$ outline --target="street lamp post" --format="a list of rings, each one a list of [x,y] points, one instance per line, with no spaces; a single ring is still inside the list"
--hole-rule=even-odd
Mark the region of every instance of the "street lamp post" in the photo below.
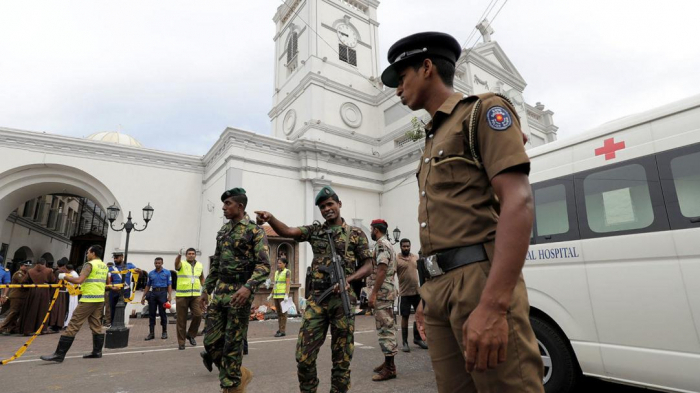
[[[126,303],[124,299],[124,287],[121,287],[119,299],[115,308],[115,317],[113,322],[107,331],[105,343],[105,348],[125,348],[128,344],[129,332],[129,328],[125,326],[125,311]],[[113,224],[119,214],[120,210],[115,204],[107,208],[108,212],[108,219],[110,222],[110,227],[115,231],[126,231],[126,239],[124,257],[125,263],[128,263],[128,255],[130,235],[132,230],[138,232],[144,231],[147,227],[149,222],[152,218],[154,210],[149,204],[143,210],[143,218],[146,224],[142,229],[136,229],[136,223],[132,222],[131,210],[129,212],[126,223],[123,223],[120,229],[115,228]],[[122,283],[126,285],[126,274],[122,272]]]

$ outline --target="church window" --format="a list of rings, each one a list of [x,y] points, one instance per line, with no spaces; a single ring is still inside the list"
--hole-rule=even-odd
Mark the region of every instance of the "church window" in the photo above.
[[[293,31],[290,35],[287,45],[287,67],[290,74],[296,69],[297,65],[298,43],[298,33]]]
[[[352,65],[357,66],[356,50],[348,47],[348,46],[339,43],[339,59],[342,61]]]

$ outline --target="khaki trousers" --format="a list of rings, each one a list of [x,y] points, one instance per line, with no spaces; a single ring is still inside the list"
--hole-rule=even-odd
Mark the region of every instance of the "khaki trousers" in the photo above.
[[[74,311],[72,317],[64,334],[64,336],[74,337],[87,319],[91,330],[94,335],[102,334],[102,327],[101,320],[103,313],[104,302],[80,302]]]
[[[484,261],[471,264],[454,270],[426,282],[420,289],[420,295],[425,302],[424,311],[429,352],[435,373],[439,392],[444,393],[467,392],[492,393],[521,392],[543,392],[543,365],[535,337],[529,321],[529,306],[525,284],[521,275],[514,290],[512,303],[507,315],[509,330],[507,349],[507,360],[491,370],[468,373],[465,368],[464,345],[462,334],[462,326],[478,303],[490,269],[490,261]],[[492,244],[486,251],[493,251]],[[489,258],[494,254],[489,252]]]
[[[279,323],[279,332],[284,333],[286,333],[286,331],[287,313],[283,313],[281,304],[284,299],[281,299],[275,298],[274,301]]]
[[[184,297],[176,297],[177,327],[177,337],[179,345],[184,345],[187,336],[195,338],[197,336],[202,317],[201,298],[198,296],[188,296]],[[192,310],[192,318],[189,329],[187,331],[187,320],[188,310]]]
[[[4,322],[0,326],[0,331],[6,331],[10,333],[16,330],[19,324],[19,318],[23,307],[25,303],[25,298],[15,298],[9,299],[10,303],[8,309],[9,311],[6,316]]]

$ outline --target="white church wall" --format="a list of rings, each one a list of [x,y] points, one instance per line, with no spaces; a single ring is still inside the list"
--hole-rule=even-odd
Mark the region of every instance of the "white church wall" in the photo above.
[[[62,240],[43,234],[17,223],[12,223],[6,220],[3,226],[3,233],[1,242],[9,245],[7,256],[7,263],[11,260],[18,249],[22,247],[26,247],[30,248],[33,254],[32,261],[35,262],[46,253],[50,253],[53,258],[54,262],[63,257],[69,258],[71,249],[71,242]]]
[[[383,217],[388,222],[390,234],[397,226],[401,231],[401,237],[410,239],[412,246],[412,253],[417,253],[420,247],[419,230],[420,229],[417,221],[418,203],[419,202],[417,181],[414,176],[410,176],[407,181],[400,184],[400,181],[392,182],[392,184],[387,184],[387,190],[381,195],[381,210]],[[397,244],[396,251],[399,249]]]

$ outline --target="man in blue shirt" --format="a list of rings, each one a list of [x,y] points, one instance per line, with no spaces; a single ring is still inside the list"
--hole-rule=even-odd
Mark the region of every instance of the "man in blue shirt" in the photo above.
[[[156,311],[156,306],[160,316],[162,328],[162,332],[161,339],[167,339],[167,318],[164,304],[171,301],[172,280],[170,271],[162,268],[164,258],[158,257],[154,260],[155,269],[148,273],[148,279],[141,302],[142,305],[148,299],[149,309],[149,324],[150,334],[144,339],[147,341],[155,338],[154,334]]]
[[[142,273],[140,269],[136,268],[136,266],[130,262],[124,263],[124,253],[116,250],[113,254],[113,258],[115,266],[110,269],[109,280],[108,284],[114,285],[122,283],[122,277],[120,271],[129,269],[133,269],[140,274]],[[110,313],[110,327],[113,322],[115,314],[116,303],[119,301],[121,289],[113,287],[109,295]],[[130,289],[132,273],[130,270],[125,276],[126,281],[124,286],[123,297],[127,299],[130,297],[131,293],[131,287]]]
[[[0,254],[0,284],[10,284],[12,276],[10,270],[7,268],[3,267],[4,258]],[[9,298],[6,296],[9,291],[8,287],[4,290],[0,289],[0,305],[3,305],[1,314],[3,314],[8,311],[10,307],[9,302]]]

